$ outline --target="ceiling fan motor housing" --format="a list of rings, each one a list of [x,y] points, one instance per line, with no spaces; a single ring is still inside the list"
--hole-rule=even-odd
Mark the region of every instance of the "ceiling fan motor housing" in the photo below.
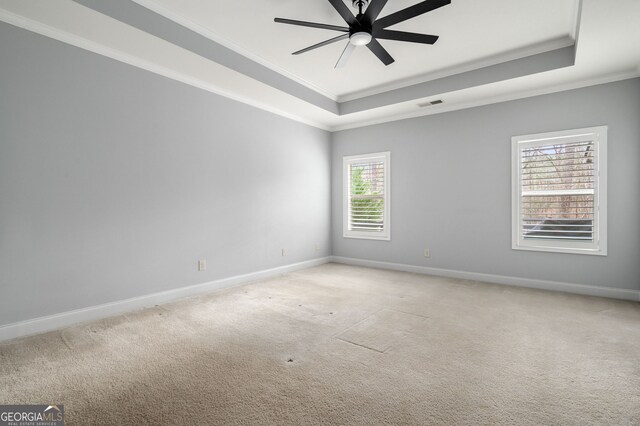
[[[349,35],[351,40],[355,35],[356,38],[365,39],[367,34],[369,36],[367,43],[359,43],[356,45],[361,45],[368,44],[371,38],[373,31],[373,27],[372,23],[366,16],[362,14],[358,14],[354,23],[349,26]]]

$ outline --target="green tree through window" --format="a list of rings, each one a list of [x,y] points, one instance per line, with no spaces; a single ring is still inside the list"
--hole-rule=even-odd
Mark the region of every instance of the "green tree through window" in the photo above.
[[[381,190],[382,186],[380,182],[382,169],[381,168],[382,164],[374,164],[372,165],[353,165],[351,168],[351,206],[352,228],[356,229],[377,231],[383,229],[384,198]]]

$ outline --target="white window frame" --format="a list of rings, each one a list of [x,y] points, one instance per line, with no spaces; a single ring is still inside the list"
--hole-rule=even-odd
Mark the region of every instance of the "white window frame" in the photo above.
[[[390,179],[390,151],[374,153],[348,156],[343,157],[343,238],[351,238],[390,241],[390,187],[389,183]],[[383,221],[383,231],[374,233],[366,231],[356,230],[349,229],[350,190],[349,167],[352,164],[364,163],[382,160],[384,165],[384,198]]]
[[[594,127],[519,136],[512,137],[512,248],[518,250],[524,250],[607,256],[607,126]],[[585,140],[587,138],[594,141],[595,176],[594,189],[594,236],[593,241],[576,241],[538,240],[524,239],[522,234],[521,195],[521,149],[534,146],[547,145],[551,143],[567,143]]]

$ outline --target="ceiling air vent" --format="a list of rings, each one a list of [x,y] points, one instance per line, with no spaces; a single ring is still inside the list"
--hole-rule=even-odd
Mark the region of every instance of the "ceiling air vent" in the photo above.
[[[438,105],[443,103],[443,100],[439,99],[438,100],[434,100],[429,102],[418,104],[418,107],[422,108],[431,106]]]

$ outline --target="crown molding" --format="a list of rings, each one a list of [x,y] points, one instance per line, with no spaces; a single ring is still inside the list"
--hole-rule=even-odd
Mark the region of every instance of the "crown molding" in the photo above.
[[[427,108],[421,108],[417,111],[387,116],[370,120],[366,120],[348,124],[329,127],[329,131],[334,132],[364,127],[396,121],[450,112],[527,98],[571,90],[640,77],[640,66],[636,69],[610,75],[593,78],[575,82],[571,82],[535,89],[514,93],[486,98],[480,100],[451,105],[445,103],[438,106]],[[408,102],[415,103],[417,108],[420,103],[425,102],[433,97],[417,99]],[[446,93],[437,95],[439,97],[446,98]]]
[[[429,82],[435,80],[473,71],[500,64],[572,46],[576,43],[570,36],[566,36],[523,48],[513,50],[489,57],[446,68],[436,71],[393,82],[388,84],[378,86],[338,97],[338,102],[343,103],[385,93],[415,85]]]
[[[183,83],[260,109],[307,125],[328,131],[329,127],[323,124],[309,120],[303,117],[280,110],[271,106],[237,94],[193,77],[187,74],[173,70],[153,62],[141,59],[137,57],[84,38],[74,34],[64,31],[0,8],[0,20],[15,26],[50,38],[133,66]]]

